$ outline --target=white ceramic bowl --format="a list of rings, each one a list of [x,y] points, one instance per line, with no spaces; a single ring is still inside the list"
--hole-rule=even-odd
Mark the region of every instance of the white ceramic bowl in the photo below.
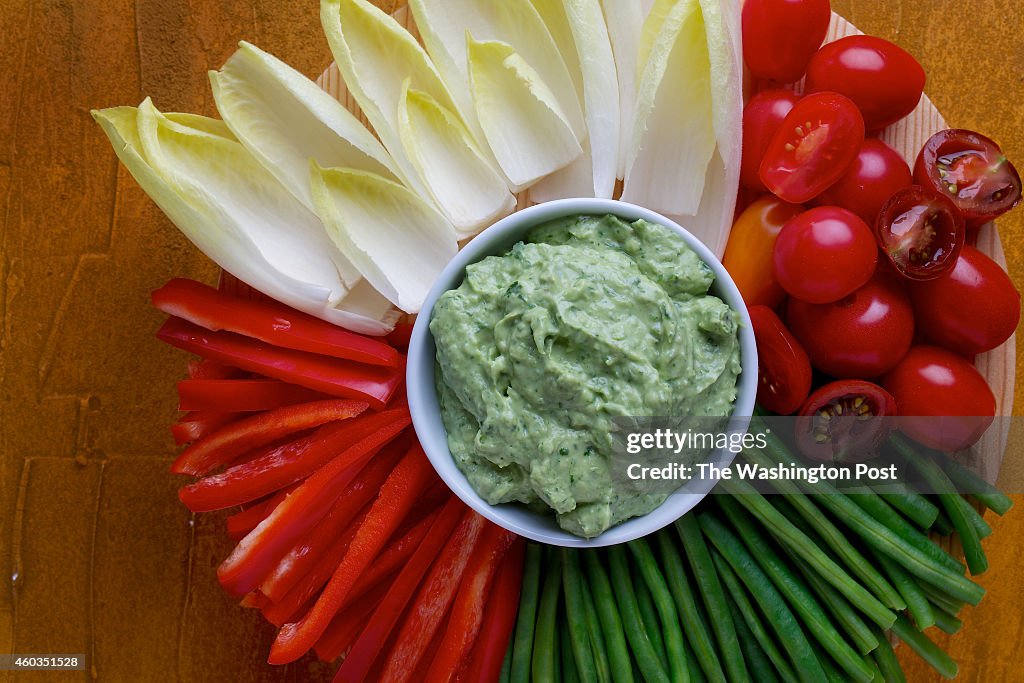
[[[757,384],[757,356],[750,320],[740,294],[721,262],[696,238],[677,224],[650,210],[619,201],[599,199],[565,199],[533,206],[504,218],[475,237],[445,268],[426,298],[411,335],[407,366],[408,400],[416,433],[434,468],[455,494],[476,511],[504,528],[539,542],[568,547],[597,547],[626,542],[652,533],[673,522],[695,506],[715,484],[709,480],[693,480],[669,496],[663,504],[648,514],[627,520],[590,539],[578,537],[559,528],[552,512],[537,513],[518,503],[489,505],[471,486],[452,458],[440,413],[435,384],[435,342],[428,328],[434,304],[443,293],[460,285],[464,278],[466,266],[491,255],[505,254],[515,243],[523,240],[530,229],[555,218],[573,215],[615,215],[629,222],[642,219],[672,228],[715,273],[715,282],[710,291],[738,312],[741,320],[740,339],[742,372],[738,380],[737,398],[730,429],[745,431],[755,403]],[[722,464],[731,463],[733,455],[724,450],[710,456]]]

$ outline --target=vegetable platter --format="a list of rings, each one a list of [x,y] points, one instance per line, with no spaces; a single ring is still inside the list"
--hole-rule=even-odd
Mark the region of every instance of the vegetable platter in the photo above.
[[[622,198],[657,210],[685,226],[729,267],[730,232],[748,150],[740,145],[744,96],[763,89],[740,63],[755,50],[739,32],[740,7],[711,0],[657,2],[418,0],[388,16],[363,0],[323,0],[320,13],[335,60],[315,84],[247,42],[210,80],[223,120],[160,112],[151,101],[93,113],[138,181],[183,232],[225,269],[219,289],[175,279],[153,294],[153,305],[170,315],[158,338],[198,356],[177,388],[183,417],[171,430],[184,449],[171,471],[198,477],[178,494],[194,513],[239,508],[227,520],[227,532],[238,544],[216,571],[225,590],[279,629],[269,663],[292,663],[309,652],[340,664],[335,681],[477,681],[904,680],[888,641],[898,637],[946,678],[958,668],[924,633],[930,626],[955,633],[961,608],[979,603],[985,591],[971,577],[988,568],[981,542],[992,531],[982,513],[1005,514],[1011,503],[991,486],[1006,448],[1007,432],[993,429],[980,444],[980,474],[948,465],[943,454],[972,444],[885,435],[877,444],[904,456],[937,491],[931,496],[875,490],[817,496],[801,485],[779,483],[771,500],[735,482],[656,535],[600,551],[555,550],[528,543],[466,508],[436,476],[416,439],[403,387],[409,324],[431,283],[460,246],[495,220],[532,204],[572,195]],[[885,276],[931,281],[960,261],[966,215],[976,250],[1006,270],[999,237],[984,208],[958,205],[957,157],[940,156],[936,194],[958,231],[948,250],[931,247],[939,230],[930,215],[913,245],[880,217],[870,227],[846,208],[833,209],[868,235],[869,267],[845,269],[835,292],[786,277],[787,229],[774,244],[774,288],[791,295],[789,321],[819,371],[854,382],[886,374],[885,388],[910,403],[899,382],[907,347],[889,364],[849,370],[819,356],[791,309],[832,303],[873,286],[877,258]],[[809,81],[819,77],[812,59],[803,103],[825,101],[854,110],[862,146],[866,121],[909,165],[946,125],[926,96],[891,118]],[[772,134],[753,182],[796,204],[839,186],[855,155],[822,171],[835,176],[814,191],[791,184],[795,176],[819,183],[798,155],[803,140],[826,146],[839,128],[813,127],[796,121],[797,142]],[[1002,325],[977,347],[974,362],[997,415],[1010,414],[1014,379],[1014,335]],[[806,387],[783,405],[762,366],[763,407],[788,415],[802,402],[809,422],[841,413],[848,395],[816,405],[806,353]],[[811,2],[826,44],[858,32],[821,2]],[[796,467],[786,446],[774,439],[742,459]],[[1016,195],[1002,189],[988,197],[1007,211],[1020,197],[1020,181],[1005,158],[988,168],[1013,171]],[[748,298],[758,337],[776,314]],[[852,405],[866,413],[893,398],[880,388]],[[961,353],[963,340],[950,331],[945,343]],[[955,492],[957,484],[974,487],[972,502]],[[737,212],[750,210],[742,191]]]

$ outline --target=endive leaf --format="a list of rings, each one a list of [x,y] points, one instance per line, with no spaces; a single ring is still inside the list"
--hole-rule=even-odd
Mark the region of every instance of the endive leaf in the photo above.
[[[600,0],[532,0],[555,40],[576,82],[582,100],[588,134],[583,144],[584,154],[569,166],[544,179],[531,189],[531,198],[537,202],[566,197],[591,197],[612,198],[618,167],[620,124],[619,89],[613,52]]]
[[[528,187],[541,178],[569,164],[582,154],[582,149],[550,88],[509,44],[495,41],[477,41],[468,36],[470,79],[476,113],[484,132],[487,142],[515,191]]]
[[[263,217],[255,224],[238,222],[234,211],[223,206],[233,198],[184,192],[166,180],[146,156],[138,129],[138,110],[133,107],[118,107],[91,112],[111,141],[118,157],[143,189],[183,233],[202,251],[224,269],[263,293],[298,309],[357,332],[380,335],[390,331],[397,319],[397,314],[384,299],[361,283],[341,301],[344,310],[336,308],[330,302],[333,293],[345,289],[336,272],[321,283],[305,275],[297,277],[281,269],[278,254],[267,246],[272,241],[292,247],[297,238],[279,234],[270,239],[263,232],[275,229],[286,234],[288,230],[270,225],[274,217]],[[218,133],[223,129],[216,121],[191,115],[170,114],[165,119],[178,126],[189,127],[201,134],[231,141]]]
[[[699,0],[704,20],[710,65],[713,125],[720,154],[727,171],[738,165],[740,158],[742,114],[742,69],[739,19],[740,11],[737,0]]]
[[[619,179],[624,178],[626,162],[632,140],[633,128],[638,79],[638,55],[640,36],[644,20],[644,13],[640,4],[631,0],[601,0],[614,56],[619,90],[620,114],[620,130],[618,138],[619,145],[616,174]]]
[[[374,287],[407,313],[418,313],[429,288],[457,251],[456,236],[447,219],[431,205],[404,186],[371,173],[350,169],[323,169],[313,161],[311,171],[313,198],[331,237]]]
[[[312,212],[313,205],[309,184],[309,159],[314,158],[320,165],[357,168],[395,179],[400,177],[399,170],[381,144],[345,107],[305,76],[275,57],[244,41],[219,71],[210,72],[213,94],[218,110],[229,128],[252,155]]]
[[[404,147],[435,200],[454,227],[459,239],[471,236],[497,219],[512,212],[517,202],[509,191],[505,180],[485,158],[462,123],[426,92],[409,89],[407,82],[399,110],[399,132]]]
[[[702,13],[696,0],[679,0],[663,18],[656,14],[658,7],[654,8],[647,22],[660,21],[660,28],[651,48],[639,87],[630,158],[628,162],[622,199],[668,214],[693,215],[697,212],[703,194],[705,174],[715,148],[715,133],[712,122],[710,63]]]
[[[564,118],[579,140],[585,139],[586,128],[580,101],[570,72],[542,19],[528,0],[410,0],[409,5],[428,51],[458,102],[461,109],[470,113],[474,110],[466,35],[470,34],[476,41],[496,41],[510,44],[550,89]]]

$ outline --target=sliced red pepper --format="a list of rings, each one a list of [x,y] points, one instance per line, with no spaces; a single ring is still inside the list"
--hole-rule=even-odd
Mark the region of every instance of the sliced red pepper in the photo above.
[[[282,500],[298,486],[298,482],[278,491],[264,500],[257,502],[243,510],[228,517],[226,521],[227,532],[230,538],[237,542],[250,532],[278,506]]]
[[[334,679],[334,683],[346,682],[353,683],[364,681],[384,648],[393,630],[423,579],[439,554],[453,543],[461,543],[473,537],[474,517],[479,517],[465,506],[458,498],[452,497],[441,510],[423,541],[397,577],[391,584],[386,595],[344,660]]]
[[[349,542],[358,528],[353,522],[359,512],[376,498],[382,486],[398,462],[409,448],[409,439],[399,438],[389,444],[371,459],[339,497],[323,520],[295,545],[283,558],[275,569],[260,586],[261,591],[274,601],[279,601],[327,553],[335,547],[345,545]],[[330,577],[329,572],[324,578],[324,583]]]
[[[380,587],[354,601],[335,617],[314,646],[318,658],[322,661],[333,661],[343,654],[356,639],[375,610],[386,592],[386,587]]]
[[[399,349],[406,350],[410,342],[413,325],[409,323],[401,323],[396,325],[392,331],[384,339],[392,346]]]
[[[151,294],[153,305],[160,310],[212,331],[226,331],[241,334],[280,347],[340,358],[368,364],[396,367],[401,364],[401,355],[392,347],[380,340],[351,332],[277,302],[256,300],[237,297],[192,280],[175,278]]]
[[[281,439],[291,434],[335,421],[354,417],[365,411],[368,406],[365,402],[335,399],[285,407],[244,418],[228,424],[213,433],[194,443],[180,454],[171,467],[171,472],[201,476],[221,465],[228,464],[248,451]]]
[[[272,299],[226,271],[221,270],[217,290],[239,298],[254,300],[272,301]]]
[[[218,579],[229,593],[240,596],[256,588],[291,547],[327,514],[340,492],[344,490],[371,457],[401,432],[408,423],[397,422],[382,429],[345,450],[309,477],[269,515],[267,519],[242,540],[218,569]]]
[[[522,538],[517,538],[502,561],[486,603],[487,619],[483,622],[469,658],[459,673],[459,679],[468,683],[479,681],[495,681],[499,679],[501,669],[515,624],[519,602],[526,543]],[[484,607],[480,605],[476,608],[483,611]]]
[[[179,410],[186,411],[221,411],[244,412],[262,411],[301,403],[332,398],[332,396],[297,385],[271,379],[187,379],[178,382]]]
[[[286,624],[280,631],[272,646],[268,662],[272,664],[282,664],[297,660],[314,645],[342,605],[356,580],[377,555],[383,546],[409,513],[436,475],[422,448],[417,445],[397,465],[381,489],[378,497],[352,542],[344,558],[312,609],[298,622]]]
[[[211,475],[179,490],[179,498],[190,510],[198,512],[222,509],[250,502],[307,477],[349,446],[385,427],[397,423],[407,424],[410,419],[408,410],[394,410],[365,416],[352,421],[332,422],[321,427],[311,435],[275,447],[247,462],[235,465],[218,474]]]
[[[246,373],[238,368],[232,367],[210,359],[196,359],[188,361],[187,366],[188,379],[234,379],[242,376]]]
[[[431,663],[425,678],[421,679],[427,683],[450,683],[470,651],[480,630],[487,600],[494,578],[509,548],[516,539],[516,535],[494,524],[488,524],[459,583],[458,592],[453,603],[441,644]]]
[[[180,445],[197,441],[239,417],[237,413],[205,411],[193,411],[183,415],[176,424],[170,428],[176,444]]]
[[[229,332],[208,330],[178,318],[170,317],[157,333],[158,338],[167,343],[200,356],[211,358],[269,377],[300,385],[335,396],[368,400],[377,409],[383,408],[404,379],[404,368],[369,365],[291,349],[276,347],[260,341]]]
[[[431,640],[442,626],[443,618],[452,604],[466,569],[484,531],[490,524],[481,516],[473,511],[460,529],[452,538],[438,558],[405,615],[404,620],[389,654],[381,677],[382,681],[408,681],[423,657]]]

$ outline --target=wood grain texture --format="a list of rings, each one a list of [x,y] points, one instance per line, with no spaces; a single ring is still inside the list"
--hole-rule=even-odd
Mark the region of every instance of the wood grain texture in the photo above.
[[[230,549],[217,514],[191,519],[175,498],[179,481],[165,472],[174,451],[167,427],[175,417],[173,382],[183,374],[183,357],[152,338],[161,316],[148,307],[148,293],[174,274],[213,282],[215,267],[184,240],[118,165],[105,138],[87,114],[90,108],[137,102],[150,94],[161,108],[214,113],[205,71],[219,66],[241,38],[257,43],[313,77],[330,61],[314,1],[254,0],[4,0],[0,20],[0,572],[0,652],[85,652],[90,671],[30,677],[58,681],[276,681],[329,680],[329,669],[308,659],[278,670],[263,664],[273,632],[254,614],[237,607],[217,587],[214,568]],[[1010,0],[956,3],[945,0],[835,0],[833,7],[863,30],[897,41],[920,59],[929,74],[928,93],[952,125],[980,129],[999,141],[1011,158],[1024,162],[1024,17]],[[964,632],[951,638],[935,636],[960,662],[963,681],[1019,681],[1024,648],[1024,515],[1019,508],[1002,520],[991,519],[996,531],[987,544],[993,566],[981,580],[990,591],[980,608],[967,611]],[[1013,278],[1024,286],[1024,210],[999,222]],[[935,679],[905,648],[900,648],[911,682]],[[1023,438],[1013,433],[1007,465],[1020,469]],[[1016,413],[1024,410],[1024,391],[1018,382]],[[22,678],[0,672],[0,682]]]

